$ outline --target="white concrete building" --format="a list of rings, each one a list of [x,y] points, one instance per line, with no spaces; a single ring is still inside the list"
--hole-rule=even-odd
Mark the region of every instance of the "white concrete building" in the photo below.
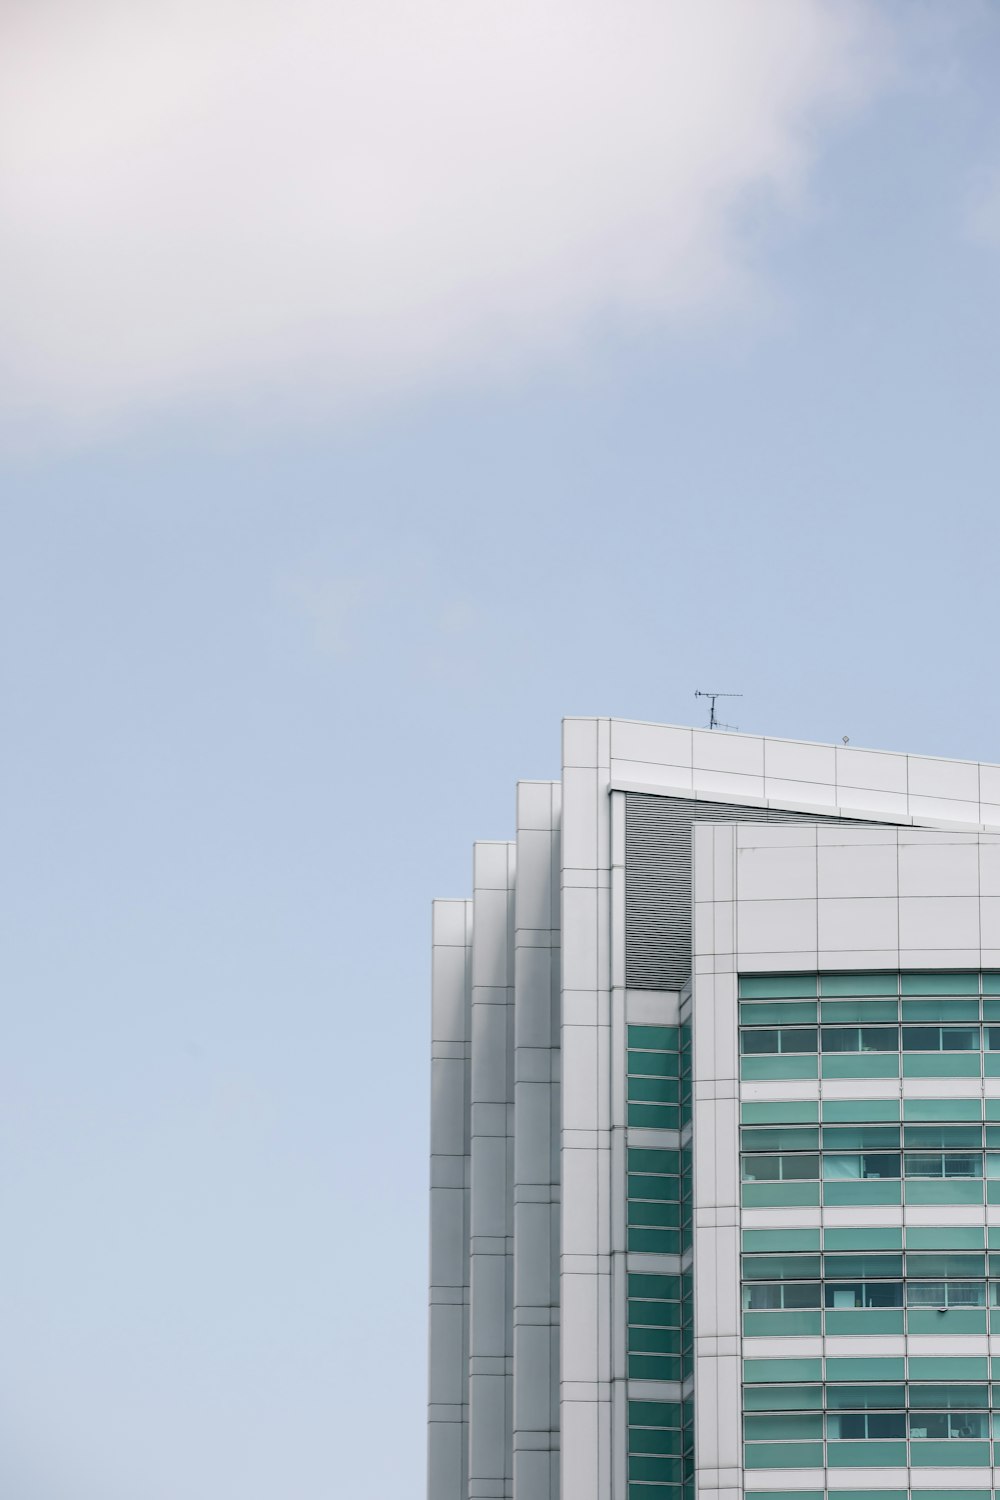
[[[514,839],[475,845],[471,898],[434,903],[429,1500],[967,1500],[1000,1500],[1000,1256],[1000,766],[604,719],[565,720],[561,781],[518,785]]]

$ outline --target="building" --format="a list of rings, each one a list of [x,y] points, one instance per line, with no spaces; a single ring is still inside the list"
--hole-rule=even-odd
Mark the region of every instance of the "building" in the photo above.
[[[518,785],[514,838],[475,845],[471,898],[434,904],[430,1422],[429,1500],[1000,1500],[1000,1412],[1000,1206],[1000,766],[613,720],[565,720],[561,781]]]

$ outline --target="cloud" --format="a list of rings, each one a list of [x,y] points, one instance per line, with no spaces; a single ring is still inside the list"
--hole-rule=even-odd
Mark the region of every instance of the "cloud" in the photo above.
[[[8,0],[0,56],[0,181],[4,272],[0,294],[0,396],[20,419],[85,429],[190,402],[318,412],[570,354],[595,330],[688,319],[740,298],[749,267],[742,214],[747,204],[795,202],[829,121],[858,107],[872,87],[886,40],[863,0],[303,0]]]

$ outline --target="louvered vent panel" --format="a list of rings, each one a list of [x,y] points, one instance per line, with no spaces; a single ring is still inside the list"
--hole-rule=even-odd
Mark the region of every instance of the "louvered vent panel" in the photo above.
[[[692,911],[691,880],[693,822],[795,823],[840,822],[854,826],[873,826],[854,819],[635,793],[626,793],[626,981],[629,988],[676,990],[685,984],[691,973]]]

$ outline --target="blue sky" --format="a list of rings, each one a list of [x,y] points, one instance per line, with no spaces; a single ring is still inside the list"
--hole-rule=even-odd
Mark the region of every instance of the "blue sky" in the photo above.
[[[24,1500],[416,1500],[423,1490],[429,899],[468,890],[471,839],[509,834],[515,779],[557,774],[560,716],[580,712],[701,723],[696,687],[742,691],[734,722],[752,731],[1000,761],[996,692],[1000,340],[1000,8],[994,4],[672,3],[484,4],[472,28],[452,3],[373,3],[371,25],[346,5],[46,3],[11,7],[1,184],[9,271],[0,301],[0,659],[4,704],[0,1165],[5,1231],[0,1282],[0,1490]]]

